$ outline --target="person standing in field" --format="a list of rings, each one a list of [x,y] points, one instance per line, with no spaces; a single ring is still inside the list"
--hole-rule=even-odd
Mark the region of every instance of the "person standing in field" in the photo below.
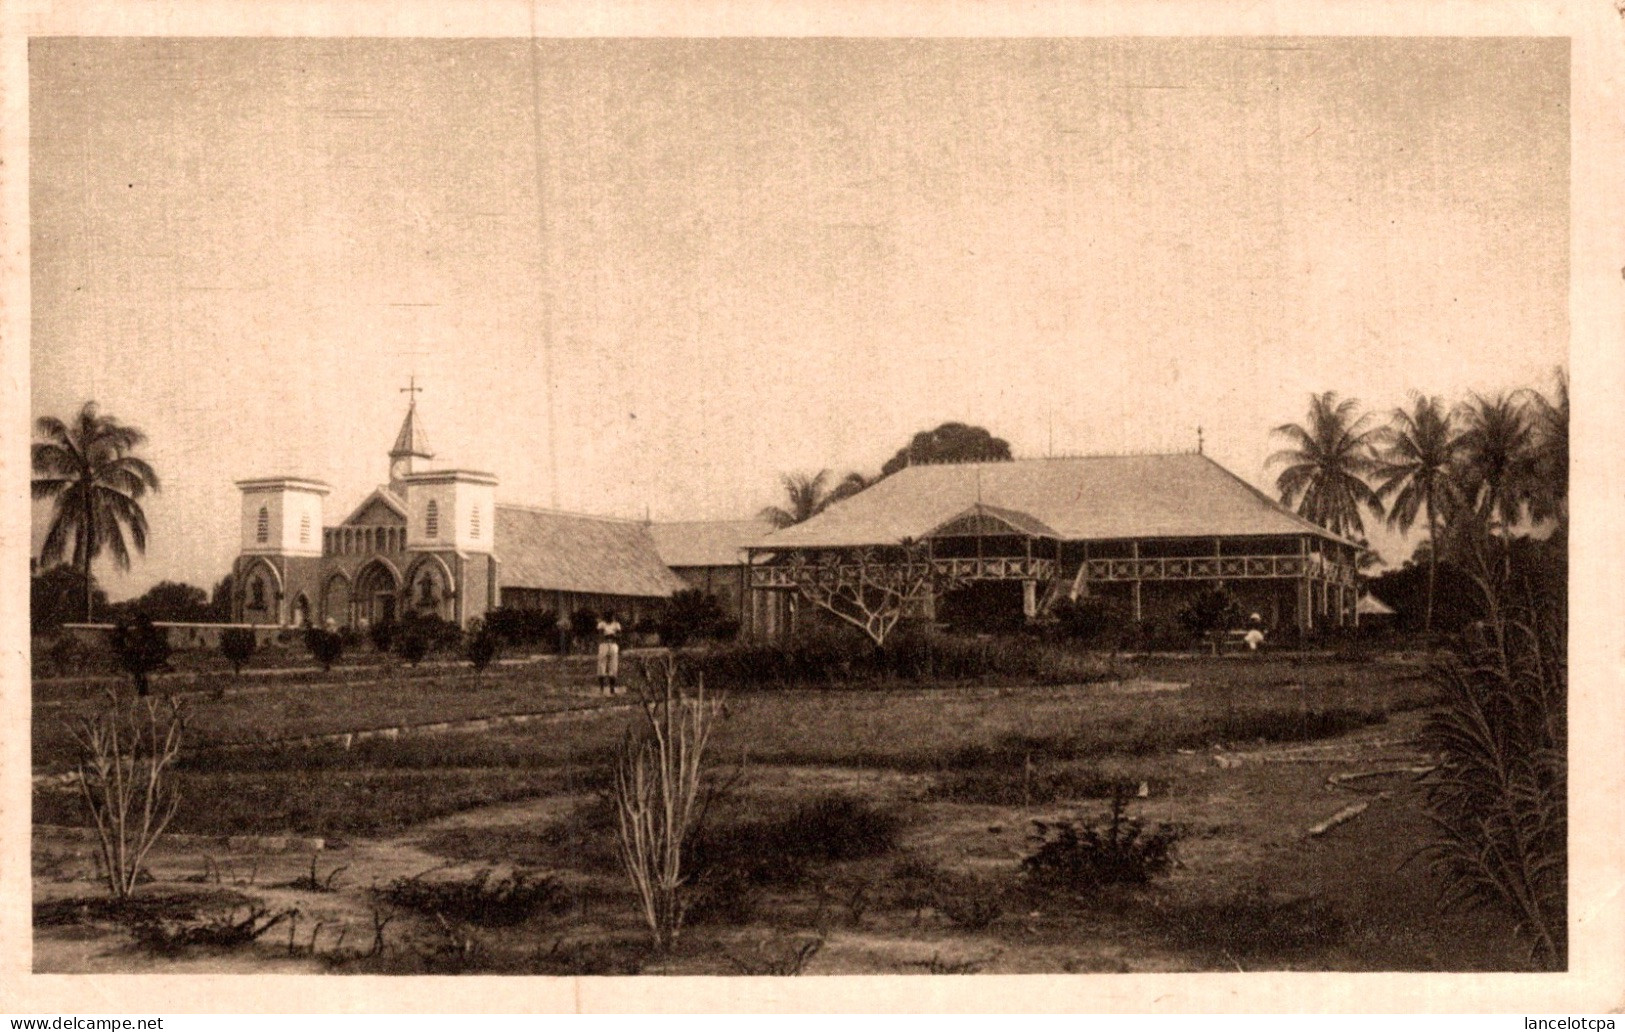
[[[622,626],[613,611],[605,611],[596,626],[599,636],[597,671],[599,685],[605,694],[612,695],[618,693],[618,674],[619,642]]]

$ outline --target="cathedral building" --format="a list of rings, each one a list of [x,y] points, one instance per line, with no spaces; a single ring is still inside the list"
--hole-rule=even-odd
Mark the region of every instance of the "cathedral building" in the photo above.
[[[389,455],[389,478],[338,523],[325,523],[324,504],[330,485],[300,476],[238,480],[241,497],[241,548],[234,565],[234,620],[252,624],[364,627],[397,620],[408,613],[436,616],[464,627],[497,606],[563,612],[613,610],[630,625],[685,585],[662,560],[648,524],[498,502],[498,477],[475,470],[426,468],[433,455],[413,398]]]

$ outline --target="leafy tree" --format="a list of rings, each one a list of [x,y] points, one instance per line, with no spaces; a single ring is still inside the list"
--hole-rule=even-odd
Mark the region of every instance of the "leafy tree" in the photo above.
[[[120,666],[132,676],[139,697],[148,696],[150,674],[166,664],[172,651],[166,633],[156,628],[150,618],[142,614],[131,620],[122,620],[114,627],[111,642],[116,659]]]
[[[147,440],[141,431],[99,414],[95,402],[87,402],[71,424],[50,416],[39,418],[34,425],[38,439],[32,444],[32,498],[54,500],[54,509],[40,558],[46,566],[67,557],[72,539],[72,564],[83,575],[83,616],[87,621],[93,617],[91,566],[105,548],[123,570],[130,568],[130,545],[145,553],[148,524],[139,502],[148,490],[157,491],[160,483],[150,464],[132,453]]]
[[[858,472],[849,472],[829,493],[826,503],[826,507],[859,493],[878,481],[879,478],[870,478]]]
[[[1423,629],[1431,632],[1436,579],[1440,520],[1447,514],[1455,497],[1457,464],[1461,453],[1461,437],[1454,431],[1449,414],[1439,399],[1415,394],[1410,409],[1395,409],[1392,422],[1381,434],[1381,459],[1376,472],[1381,481],[1376,494],[1388,505],[1387,524],[1407,534],[1425,510],[1428,529],[1428,584]]]
[[[1362,505],[1379,518],[1383,510],[1382,502],[1365,479],[1378,471],[1378,461],[1373,452],[1378,430],[1369,426],[1370,416],[1356,416],[1358,402],[1354,399],[1339,400],[1334,391],[1311,396],[1307,425],[1283,424],[1272,432],[1294,445],[1270,455],[1268,465],[1285,464],[1276,484],[1283,505],[1295,508],[1298,514],[1338,534],[1363,537],[1365,530],[1359,511]]]
[[[161,581],[150,588],[134,603],[134,607],[156,621],[193,622],[206,621],[210,614],[209,595],[201,588],[173,581]]]
[[[48,568],[32,577],[30,587],[30,622],[32,634],[52,633],[63,624],[84,619],[83,599],[86,593],[84,575],[78,570],[66,565],[57,565]],[[106,594],[91,580],[92,614],[103,613],[108,609]]]
[[[215,584],[212,590],[206,619],[210,622],[227,622],[231,620],[232,612],[232,598],[234,587],[234,576],[228,573],[220,581]]]
[[[925,463],[960,463],[1013,460],[1008,441],[994,437],[986,428],[955,422],[945,422],[933,430],[917,432],[908,444],[901,448],[882,466],[881,477],[886,477],[910,465]]]
[[[237,627],[226,629],[221,635],[220,646],[223,656],[232,664],[234,676],[240,675],[241,669],[253,655],[257,648],[256,632],[248,628]]]

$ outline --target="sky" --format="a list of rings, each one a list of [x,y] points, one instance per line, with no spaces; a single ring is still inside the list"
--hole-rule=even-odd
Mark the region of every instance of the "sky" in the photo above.
[[[1207,454],[1266,489],[1273,426],[1303,419],[1311,391],[1335,390],[1383,416],[1418,389],[1447,398],[1545,384],[1568,357],[1569,56],[1566,39],[1026,39],[396,40],[37,38],[30,43],[31,401],[34,414],[70,415],[86,400],[145,431],[163,489],[146,503],[153,540],[128,575],[97,571],[115,599],[167,578],[208,586],[228,571],[238,539],[237,478],[293,473],[330,482],[325,521],[336,524],[382,480],[412,375],[437,464],[495,472],[504,500],[658,520],[743,518],[778,500],[784,472],[875,470],[916,431],[953,419],[986,426],[1023,456],[1192,450],[1200,425]],[[1374,531],[1377,550],[1396,564],[1415,542]],[[49,508],[35,504],[36,550]]]

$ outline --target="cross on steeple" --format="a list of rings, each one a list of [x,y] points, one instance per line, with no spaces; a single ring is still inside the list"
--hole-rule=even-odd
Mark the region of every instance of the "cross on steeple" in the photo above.
[[[410,393],[414,395],[408,402],[415,407],[415,393],[421,393],[423,389],[416,386],[415,381],[415,372],[409,377],[409,387],[398,389],[402,393]]]

